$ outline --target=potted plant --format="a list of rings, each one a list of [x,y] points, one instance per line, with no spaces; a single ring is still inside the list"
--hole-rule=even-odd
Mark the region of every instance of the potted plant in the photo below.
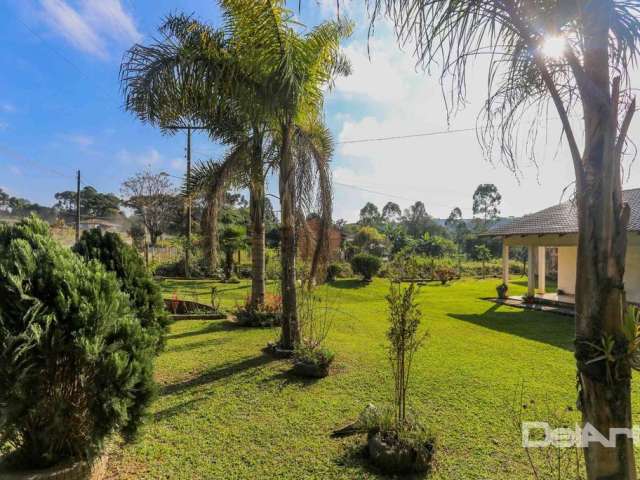
[[[503,282],[496,287],[496,291],[499,299],[507,299],[508,297],[508,285]]]
[[[153,359],[158,349],[160,328],[146,328],[131,305],[130,297],[123,292],[115,275],[106,271],[99,262],[88,262],[54,240],[44,222],[33,217],[12,226],[0,226],[0,372],[0,403],[3,407],[0,417],[1,443],[11,448],[0,460],[0,478],[87,478],[101,460],[105,442],[112,433],[122,433],[126,439],[133,438],[155,390],[153,379]]]
[[[321,378],[325,377],[329,374],[329,370],[335,356],[334,352],[325,347],[311,348],[305,345],[302,345],[295,350],[293,357],[293,372],[300,376],[314,378]]]
[[[321,296],[314,291],[301,288],[298,294],[297,314],[300,325],[302,340],[293,353],[293,373],[301,376],[313,378],[321,378],[327,376],[335,356],[334,352],[327,348],[324,344],[332,323],[332,318],[330,314],[333,310],[329,306],[327,298]]]
[[[430,471],[436,451],[436,437],[416,417],[407,410],[407,392],[412,362],[415,353],[422,344],[427,335],[418,336],[417,332],[421,315],[415,300],[416,288],[412,282],[409,287],[403,289],[399,283],[392,283],[388,297],[390,325],[387,335],[389,342],[389,356],[394,382],[394,403],[392,407],[380,408],[370,405],[362,412],[356,422],[333,432],[334,438],[357,433],[367,433],[367,449],[371,462],[388,474],[418,473]]]

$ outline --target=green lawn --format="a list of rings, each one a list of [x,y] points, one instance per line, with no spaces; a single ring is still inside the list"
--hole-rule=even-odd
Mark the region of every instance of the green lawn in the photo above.
[[[319,381],[303,381],[289,375],[287,361],[277,361],[260,353],[263,346],[278,335],[277,330],[236,328],[225,321],[183,321],[173,324],[166,351],[157,360],[157,379],[162,387],[161,397],[152,405],[150,421],[143,428],[140,441],[112,456],[110,470],[116,478],[291,479],[384,478],[367,466],[360,450],[365,438],[329,439],[330,431],[354,419],[368,402],[381,403],[391,399],[391,385],[385,344],[387,280],[377,279],[367,287],[355,280],[340,280],[326,290],[339,309],[327,344],[337,352],[335,373]],[[423,327],[431,332],[427,344],[416,356],[409,403],[438,434],[437,468],[432,479],[517,479],[530,478],[512,411],[524,383],[525,396],[550,409],[562,409],[575,403],[575,374],[572,352],[572,319],[565,317],[498,306],[480,298],[495,295],[496,279],[459,281],[449,286],[431,285],[422,288],[419,296],[423,314]],[[162,288],[167,297],[178,291],[201,291],[203,301],[208,295],[210,283],[165,281]],[[226,307],[245,300],[247,283],[220,286]],[[525,288],[514,283],[511,293],[521,293]]]

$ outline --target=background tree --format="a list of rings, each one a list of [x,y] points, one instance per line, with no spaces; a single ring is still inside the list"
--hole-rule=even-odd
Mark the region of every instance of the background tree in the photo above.
[[[364,207],[360,210],[360,214],[358,224],[365,226],[375,226],[379,224],[382,218],[379,211],[377,206],[371,202],[367,202]]]
[[[486,227],[488,222],[496,219],[500,211],[499,209],[502,198],[498,191],[497,187],[493,184],[482,184],[478,186],[473,195],[473,212],[474,216],[481,216],[483,220],[483,226]]]
[[[81,191],[81,199],[80,203],[82,215],[90,217],[109,218],[116,216],[120,213],[121,200],[115,195],[110,193],[101,193],[91,186],[86,186]],[[63,215],[70,218],[75,215],[76,203],[76,191],[64,191],[55,193],[54,197],[58,202],[53,206]]]
[[[606,338],[612,339],[614,351],[627,351],[623,330],[624,289],[623,284],[629,207],[622,200],[621,163],[628,132],[636,107],[630,84],[630,69],[637,63],[640,40],[640,8],[637,2],[624,0],[528,1],[485,0],[470,2],[447,0],[370,0],[373,21],[386,13],[393,20],[400,43],[412,42],[416,56],[424,67],[442,65],[442,78],[451,78],[457,101],[463,102],[466,90],[465,79],[470,78],[467,62],[489,51],[488,98],[483,113],[481,138],[488,158],[496,148],[503,162],[515,171],[519,153],[535,156],[536,133],[551,103],[562,124],[561,133],[566,140],[574,167],[579,230],[578,239],[576,299],[576,355],[579,383],[579,402],[584,421],[608,437],[611,428],[631,428],[630,364],[626,356],[592,362],[598,355],[590,345],[602,345]],[[620,478],[636,479],[633,440],[618,434],[615,448],[591,442],[585,450],[588,479]],[[521,128],[524,119],[531,119],[531,128]],[[579,120],[571,120],[573,110],[580,110]],[[607,378],[606,371],[616,370],[615,378]],[[526,132],[527,139],[522,143],[520,132]],[[576,131],[580,122],[583,135]]]
[[[246,246],[246,229],[238,225],[229,225],[221,232],[221,245],[225,254],[224,271],[226,281],[229,281],[234,272],[234,253]]]
[[[400,207],[397,203],[393,202],[387,202],[384,206],[382,210],[382,219],[386,222],[394,222],[399,221],[402,215],[402,212]]]
[[[5,192],[0,188],[0,212],[7,212],[9,208],[9,201],[10,197],[9,194]]]
[[[165,231],[168,218],[172,208],[172,204],[176,201],[175,190],[171,184],[167,173],[153,173],[147,170],[136,174],[123,182],[121,189],[122,194],[126,199],[126,205],[134,209],[135,213],[139,215],[148,232],[151,246],[155,246],[158,238]]]
[[[486,270],[485,266],[486,262],[491,259],[491,252],[484,244],[479,244],[474,247],[474,258],[477,260],[482,262],[482,278],[484,279],[486,275]]]

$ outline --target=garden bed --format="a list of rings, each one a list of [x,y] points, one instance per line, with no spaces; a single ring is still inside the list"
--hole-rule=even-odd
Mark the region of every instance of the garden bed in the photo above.
[[[164,299],[165,309],[169,311],[170,315],[173,320],[208,320],[223,319],[227,318],[227,314],[221,310],[217,310],[208,305],[192,301],[177,299]]]

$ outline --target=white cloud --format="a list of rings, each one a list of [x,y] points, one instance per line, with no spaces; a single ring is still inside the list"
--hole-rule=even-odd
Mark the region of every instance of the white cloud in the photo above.
[[[126,41],[132,43],[140,42],[142,39],[142,34],[138,31],[132,18],[124,9],[120,0],[85,0],[83,3],[83,10],[87,19],[88,23],[92,25],[114,40],[121,41]]]
[[[156,166],[161,163],[162,163],[163,159],[162,155],[154,148],[151,148],[143,152],[133,153],[126,149],[122,149],[117,155],[117,157],[122,163],[129,164],[135,164],[143,166]]]
[[[13,113],[16,111],[16,107],[13,104],[9,103],[2,103],[4,104],[0,104],[0,111],[4,112],[5,113]]]
[[[44,18],[49,27],[63,37],[73,46],[78,49],[102,59],[108,58],[107,39],[117,43],[129,43],[141,41],[142,36],[137,29],[132,18],[123,8],[120,0],[83,0],[79,7],[75,8],[64,0],[40,0],[43,10]]]
[[[41,0],[48,25],[65,38],[70,43],[75,47],[85,52],[96,56],[100,58],[107,58],[107,53],[106,48],[102,39],[87,22],[85,18],[63,0]]]
[[[170,165],[173,170],[178,172],[182,172],[185,170],[186,166],[186,162],[184,158],[179,157],[170,161]]]
[[[472,194],[479,183],[496,183],[503,196],[502,212],[507,215],[518,215],[543,208],[559,201],[562,190],[573,181],[572,166],[565,150],[561,149],[557,158],[553,156],[560,128],[551,119],[546,152],[541,150],[539,169],[525,159],[519,160],[521,171],[519,178],[500,164],[492,165],[485,161],[474,131],[396,140],[338,144],[334,161],[335,201],[335,217],[356,220],[360,209],[366,201],[372,201],[380,207],[388,201],[394,201],[404,208],[417,200],[423,201],[431,215],[445,218],[453,207],[460,206],[467,217],[471,214]],[[367,38],[354,40],[345,50],[353,63],[353,76],[338,80],[329,105],[329,117],[336,128],[337,141],[408,135],[448,130],[448,121],[440,84],[436,75],[416,71],[414,58],[400,50],[393,35],[387,31],[371,40],[371,62],[367,56]],[[453,120],[449,128],[453,130],[474,127],[486,93],[486,78],[482,65],[477,65],[470,74],[468,104]]]
[[[61,136],[61,138],[66,141],[77,145],[82,148],[86,148],[94,144],[94,138],[90,136],[81,134],[66,134]]]

